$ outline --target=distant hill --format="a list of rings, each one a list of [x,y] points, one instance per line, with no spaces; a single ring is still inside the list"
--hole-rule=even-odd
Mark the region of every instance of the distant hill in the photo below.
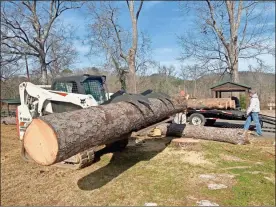
[[[146,87],[144,83],[138,88],[146,88],[144,87],[150,88],[156,91],[160,91],[166,93],[170,95],[178,94],[180,90],[184,90],[188,93],[195,97],[202,98],[211,97],[211,92],[210,88],[218,83],[223,82],[230,81],[230,75],[224,75],[223,78],[216,74],[210,74],[203,76],[195,81],[191,80],[183,80],[183,79],[171,76],[167,77],[162,74],[153,74],[149,76],[143,77],[148,83]],[[259,95],[262,102],[265,103],[269,101],[275,99],[275,74],[271,73],[258,73],[246,71],[241,71],[243,72],[239,72],[240,84],[248,85],[257,91]]]
[[[273,73],[259,73],[247,71],[243,71],[239,72],[240,83],[254,87],[255,79],[262,79],[273,84],[275,84],[275,74]],[[217,74],[209,74],[207,75],[200,77],[202,78],[197,79],[197,81],[206,80],[214,80],[220,82],[231,81],[229,73],[222,78]],[[165,75],[161,74],[156,74],[156,73],[149,76],[147,77],[150,79],[154,80],[160,78],[160,79],[165,77]],[[184,80],[180,78],[172,76],[169,76],[168,79],[172,81],[182,81],[193,82],[190,80]]]

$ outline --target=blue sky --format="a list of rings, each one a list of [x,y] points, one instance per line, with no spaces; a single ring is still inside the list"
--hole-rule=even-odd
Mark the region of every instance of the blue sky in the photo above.
[[[152,42],[151,46],[153,50],[152,56],[154,60],[166,65],[173,65],[178,69],[180,66],[180,62],[176,59],[180,54],[180,48],[177,42],[177,35],[180,35],[191,29],[192,25],[193,14],[187,14],[185,15],[180,11],[179,2],[175,1],[174,2],[164,1],[145,1],[139,19],[138,26],[139,24],[139,30],[147,33],[150,37]],[[79,55],[78,61],[75,65],[76,68],[98,66],[104,63],[103,58],[97,57],[86,56],[90,46],[83,44],[82,39],[84,39],[87,33],[86,25],[88,20],[86,17],[86,12],[85,7],[78,10],[70,10],[62,16],[63,21],[72,24],[76,29],[76,36],[79,38],[73,41]],[[126,3],[124,0],[118,3],[121,4],[122,8],[120,19],[120,23],[125,29],[130,29],[131,25]],[[275,65],[275,58],[267,55],[263,57],[265,61],[271,65]],[[275,11],[273,8],[269,20],[275,28]],[[247,68],[247,64],[254,64],[254,62],[250,62],[240,61],[240,68]]]

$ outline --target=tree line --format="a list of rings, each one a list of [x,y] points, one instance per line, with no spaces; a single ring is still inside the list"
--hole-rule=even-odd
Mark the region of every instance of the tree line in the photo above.
[[[27,79],[43,84],[49,84],[51,79],[59,75],[66,75],[71,72],[70,68],[76,61],[77,52],[73,45],[74,37],[74,28],[64,24],[60,17],[66,12],[73,12],[79,9],[85,9],[89,22],[87,26],[88,36],[85,40],[91,47],[88,55],[99,55],[105,58],[105,64],[101,72],[106,72],[116,79],[115,83],[119,83],[119,87],[135,93],[141,89],[141,85],[145,85],[148,79],[147,72],[155,68],[159,75],[154,80],[153,89],[164,90],[167,94],[186,86],[185,81],[192,86],[191,92],[195,97],[199,92],[198,79],[210,74],[220,75],[229,74],[233,82],[240,82],[239,73],[239,60],[244,59],[249,60],[253,59],[257,61],[257,66],[250,66],[248,70],[266,72],[268,67],[262,59],[262,55],[271,54],[275,57],[275,45],[273,41],[274,28],[269,26],[267,19],[267,14],[270,7],[274,2],[265,3],[254,1],[220,1],[182,2],[178,4],[184,16],[191,11],[195,16],[193,21],[194,29],[178,35],[176,39],[182,52],[177,58],[182,64],[180,71],[172,66],[162,66],[151,55],[151,37],[138,27],[139,18],[143,13],[143,6],[148,2],[128,0],[120,4],[111,1],[87,2],[72,2],[56,0],[50,1],[8,1],[2,2],[1,11],[1,85],[10,86],[8,80],[11,78],[21,80],[17,75],[24,75]],[[123,6],[128,10],[128,17],[131,23],[131,30],[125,29],[119,19]],[[176,84],[178,80],[182,84]]]

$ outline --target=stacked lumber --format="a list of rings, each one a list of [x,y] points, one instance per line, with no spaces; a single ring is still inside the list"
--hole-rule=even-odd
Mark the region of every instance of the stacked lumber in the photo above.
[[[186,101],[187,103],[187,107],[190,109],[235,109],[235,101],[230,98],[206,98],[204,99],[190,99]]]

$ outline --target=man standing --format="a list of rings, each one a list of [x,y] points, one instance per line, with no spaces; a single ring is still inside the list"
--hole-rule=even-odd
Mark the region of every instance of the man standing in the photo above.
[[[250,105],[247,110],[247,118],[244,127],[245,132],[249,129],[250,123],[251,125],[252,119],[255,123],[256,127],[257,136],[262,136],[262,132],[260,122],[259,120],[260,104],[257,93],[253,90],[250,90],[249,92],[249,96],[251,97],[250,101]]]

